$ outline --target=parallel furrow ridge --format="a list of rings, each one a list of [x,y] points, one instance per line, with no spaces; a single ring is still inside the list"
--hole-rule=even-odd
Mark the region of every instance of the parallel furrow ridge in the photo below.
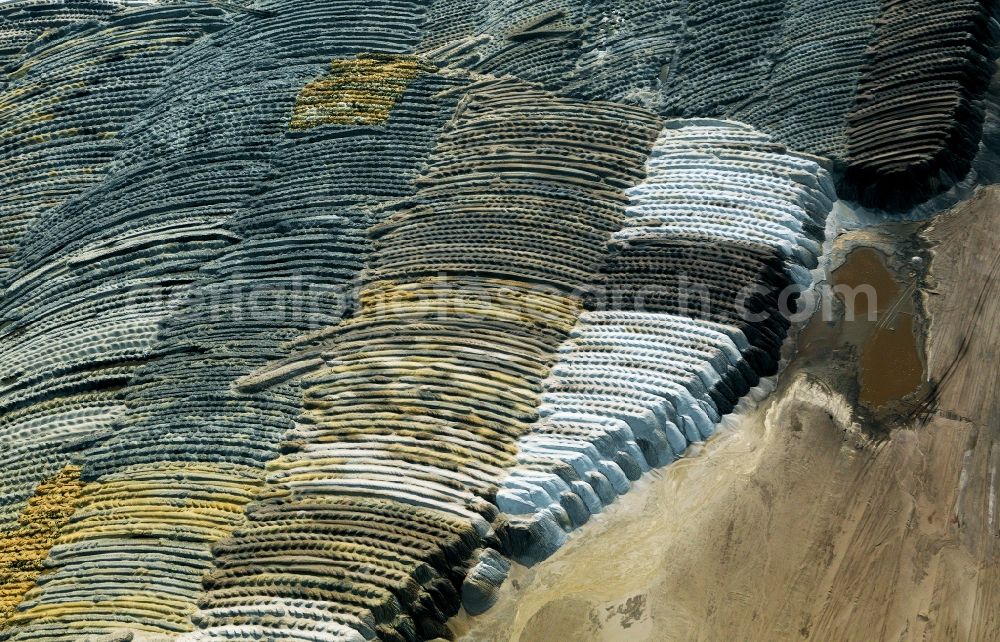
[[[518,465],[510,472],[496,498],[500,511],[531,524],[525,531],[534,541],[513,551],[529,564],[551,554],[564,542],[567,530],[580,526],[626,491],[646,472],[680,458],[690,444],[708,439],[723,416],[728,415],[762,378],[776,373],[796,297],[811,281],[807,268],[816,267],[824,225],[834,196],[831,178],[813,159],[794,154],[748,126],[730,121],[678,121],[668,121],[649,158],[646,181],[629,190],[630,201],[623,227],[613,235],[605,269],[605,300],[593,299],[558,352],[558,358],[544,382],[538,421],[518,441]],[[479,566],[469,577],[485,593],[489,585],[479,579]],[[495,573],[491,559],[480,568],[486,578]]]
[[[683,117],[727,116],[734,106],[748,100],[764,85],[773,64],[772,54],[776,47],[789,0],[687,0],[682,3],[681,13],[684,21],[684,30],[679,52],[664,81],[665,100],[664,109],[666,114]]]
[[[839,187],[841,196],[866,206],[902,212],[952,187],[966,177],[979,147],[984,115],[982,100],[992,77],[996,31],[993,0],[883,0],[867,67],[860,84],[857,100],[849,117],[848,146],[845,177]]]
[[[5,165],[0,177],[5,197],[1,204],[3,247],[0,253],[5,288],[0,306],[0,358],[0,426],[5,442],[0,461],[7,472],[0,481],[0,522],[9,524],[37,484],[66,464],[60,450],[73,439],[107,427],[120,409],[121,388],[142,359],[144,343],[156,332],[149,308],[125,310],[118,307],[123,293],[154,271],[148,264],[148,247],[127,238],[121,247],[112,247],[101,235],[104,209],[80,207],[90,189],[99,191],[122,145],[115,137],[139,116],[172,65],[171,57],[220,25],[220,12],[209,5],[177,3],[168,8],[150,7],[119,13],[106,25],[66,31],[38,50],[31,62],[24,64],[2,93],[4,117],[0,149]],[[61,242],[79,241],[78,250],[64,253],[47,243],[50,253],[29,257],[21,250],[59,234],[58,219],[64,207],[78,214],[82,228],[80,236]],[[122,273],[124,258],[134,251],[138,262],[131,277]],[[184,261],[183,243],[175,243],[178,261]],[[152,299],[136,292],[139,306]]]
[[[659,122],[650,112],[608,103],[579,103],[509,80],[485,80],[471,87],[420,178],[416,195],[398,204],[387,219],[370,230],[376,245],[363,278],[358,312],[342,324],[302,340],[302,348],[318,354],[323,363],[303,378],[304,410],[284,444],[285,454],[270,465],[265,495],[248,509],[248,523],[216,547],[216,570],[208,575],[196,632],[183,640],[419,640],[447,634],[443,623],[458,610],[466,571],[474,565],[495,583],[484,592],[470,582],[466,602],[478,611],[494,599],[516,542],[528,542],[527,523],[511,522],[491,502],[507,468],[516,463],[517,441],[534,421],[542,382],[559,346],[567,337],[582,307],[582,294],[599,274],[604,246],[624,218],[625,189],[640,182]],[[481,570],[490,565],[498,571],[489,576]]]
[[[301,89],[329,70],[333,59],[352,59],[359,54],[402,55],[414,48],[425,10],[421,2],[388,1],[375,3],[275,2],[257,11],[228,16],[229,24],[173,58],[166,82],[138,119],[120,134],[122,149],[111,162],[108,178],[85,196],[43,213],[14,255],[18,265],[4,302],[17,321],[3,328],[10,340],[4,345],[21,360],[34,358],[31,370],[14,361],[9,404],[30,414],[28,430],[45,430],[52,445],[41,465],[30,467],[22,486],[29,491],[44,472],[72,455],[65,448],[82,450],[87,490],[49,554],[44,574],[19,607],[3,640],[71,640],[127,629],[167,635],[189,630],[204,571],[211,566],[211,544],[232,532],[262,481],[263,463],[276,455],[276,446],[298,412],[299,394],[291,385],[248,395],[230,386],[257,367],[283,355],[281,343],[310,329],[337,322],[344,292],[364,260],[372,205],[411,194],[413,178],[450,111],[436,96],[453,83],[412,79],[416,94],[391,97],[407,105],[399,118],[384,123],[322,124],[304,129],[289,127]],[[25,335],[36,336],[49,361],[26,353]],[[26,433],[25,452],[48,444]],[[41,412],[65,414],[66,420],[52,421]]]

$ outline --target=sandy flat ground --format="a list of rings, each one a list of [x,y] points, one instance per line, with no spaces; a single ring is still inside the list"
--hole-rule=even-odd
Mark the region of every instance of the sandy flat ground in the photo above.
[[[922,414],[895,421],[884,438],[870,437],[872,416],[858,409],[854,356],[797,355],[791,361],[772,396],[734,422],[691,457],[653,474],[611,509],[574,534],[566,548],[533,569],[517,569],[498,606],[481,618],[458,618],[453,626],[463,640],[492,642],[717,640],[746,641],[1000,640],[1000,524],[996,496],[1000,473],[1000,190],[985,187],[973,199],[907,233],[920,235],[931,259],[914,302],[922,311],[918,334],[929,380],[936,383],[907,405]],[[888,245],[877,230],[842,238],[839,244]]]

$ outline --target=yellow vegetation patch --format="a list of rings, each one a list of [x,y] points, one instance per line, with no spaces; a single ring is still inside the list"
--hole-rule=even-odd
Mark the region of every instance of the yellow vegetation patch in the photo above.
[[[31,588],[39,574],[41,565],[55,541],[57,533],[68,521],[74,510],[75,503],[83,489],[79,467],[69,465],[56,475],[40,484],[19,517],[19,522],[16,527],[0,536],[0,627],[4,626],[27,591]]]
[[[157,462],[129,467],[75,490],[76,510],[62,519],[58,537],[48,534],[46,548],[38,555],[39,562],[53,545],[62,551],[79,544],[85,546],[103,541],[131,542],[139,546],[155,543],[188,551],[187,564],[204,564],[212,544],[230,535],[245,519],[244,509],[262,488],[264,472],[254,467],[232,464],[208,463]],[[34,601],[41,594],[31,589],[24,598],[34,602],[30,608],[7,615],[9,626],[16,627],[62,619],[74,626],[102,626],[121,627],[124,621],[132,629],[168,635],[191,629],[189,617],[196,609],[195,599],[184,595],[165,595],[145,573],[106,567],[101,569],[124,593],[83,602],[75,598]],[[179,570],[175,575],[185,581],[188,573],[197,577],[200,570]],[[28,591],[37,575],[37,570],[20,592]],[[173,577],[170,571],[151,571]]]
[[[364,54],[352,59],[341,59],[333,60],[329,71],[301,88],[295,103],[290,128],[295,129],[306,129],[325,124],[348,125],[384,123],[409,83],[420,74],[434,69],[414,56],[377,54]]]
[[[383,317],[420,316],[435,318],[459,317],[503,321],[539,328],[549,328],[567,334],[573,327],[583,308],[578,298],[511,280],[473,276],[434,276],[417,279],[410,282],[378,281],[369,284],[360,294],[362,314],[342,325],[366,321],[373,316]]]
[[[94,540],[106,537],[161,537],[169,539],[181,535],[187,540],[211,543],[229,534],[243,518],[244,507],[258,490],[261,482],[261,472],[245,466],[223,464],[163,462],[130,467],[121,473],[105,477],[84,489],[72,524],[63,529],[58,543],[62,545],[83,540]]]

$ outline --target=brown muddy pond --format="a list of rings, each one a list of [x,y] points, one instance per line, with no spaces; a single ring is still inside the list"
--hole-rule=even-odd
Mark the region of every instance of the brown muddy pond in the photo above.
[[[885,256],[872,248],[862,247],[850,251],[842,265],[830,274],[830,283],[833,293],[844,306],[843,318],[830,325],[819,313],[801,335],[800,346],[815,354],[845,345],[853,345],[859,355],[858,402],[874,411],[895,403],[919,389],[924,380],[924,368],[916,331],[915,289],[918,283],[901,283],[886,266]]]
[[[844,264],[833,273],[833,284],[846,286],[857,294],[850,303],[844,298],[848,317],[868,323],[869,336],[862,348],[860,363],[861,371],[859,401],[871,408],[878,408],[891,401],[898,400],[919,387],[923,380],[923,366],[918,349],[914,325],[915,315],[913,300],[916,283],[901,285],[886,267],[881,254],[869,248],[858,248],[849,254]],[[874,302],[868,300],[868,296],[874,296]],[[874,308],[875,315],[868,314]]]

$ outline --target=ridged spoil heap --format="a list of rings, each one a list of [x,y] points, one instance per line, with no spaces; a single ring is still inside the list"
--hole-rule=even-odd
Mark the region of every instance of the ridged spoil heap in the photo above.
[[[368,160],[367,177],[317,151],[345,137],[345,128],[314,127],[304,132],[288,130],[294,103],[302,87],[328,70],[334,56],[352,57],[371,48],[384,54],[403,54],[413,47],[423,13],[422,3],[336,3],[273,2],[265,10],[227,17],[232,24],[174,58],[170,78],[136,123],[121,135],[122,148],[101,188],[44,216],[45,233],[27,237],[17,256],[26,267],[16,284],[33,314],[60,302],[74,305],[76,316],[44,319],[80,340],[57,344],[57,351],[77,346],[79,358],[71,385],[101,389],[101,422],[91,421],[72,434],[84,455],[86,479],[94,481],[50,553],[45,574],[20,607],[4,640],[73,639],[125,629],[167,634],[188,630],[212,545],[243,519],[243,510],[261,483],[263,462],[273,457],[280,435],[298,412],[298,398],[290,388],[246,396],[229,391],[232,382],[281,353],[280,341],[339,318],[336,293],[364,259],[365,202],[407,195],[409,179],[405,171],[381,183],[388,193],[377,195],[378,163]],[[395,153],[410,141],[417,146],[394,162],[414,173],[443,119],[426,115],[432,93],[448,86],[430,84],[386,144]],[[250,282],[265,288],[268,281],[292,294],[294,311],[250,293],[244,300],[232,293]],[[314,255],[292,251],[284,264],[269,259],[268,239],[279,246],[284,238],[317,245]],[[328,151],[347,155],[366,146],[377,155],[378,129],[348,130],[357,140]],[[296,219],[279,214],[298,197],[318,189],[329,196]],[[326,251],[346,248],[343,266],[332,266]],[[295,291],[296,278],[317,280],[314,290]],[[332,178],[338,189],[322,190],[323,180]],[[68,400],[52,401],[63,412]],[[103,382],[116,373],[115,386]],[[340,182],[354,173],[355,183]]]
[[[290,126],[294,129],[306,129],[324,124],[354,125],[359,124],[381,124],[387,120],[393,107],[413,79],[430,68],[415,57],[408,56],[366,54],[350,59],[333,60],[329,72],[304,86],[296,99]]]
[[[832,181],[814,161],[791,154],[748,126],[724,121],[669,121],[649,158],[647,180],[629,191],[631,201],[623,228],[612,236],[610,257],[604,269],[606,292],[579,319],[544,384],[538,421],[518,442],[518,463],[496,496],[501,511],[538,520],[533,532],[542,538],[522,561],[531,562],[557,549],[565,534],[550,525],[553,511],[565,510],[575,528],[627,490],[646,471],[679,458],[691,443],[707,439],[722,416],[727,415],[761,378],[775,373],[788,319],[780,304],[784,292],[790,307],[800,289],[786,290],[795,277],[808,282],[806,267],[815,266],[825,218],[831,207]],[[757,317],[751,322],[741,316],[744,301]]]
[[[841,161],[847,154],[847,117],[854,105],[859,83],[868,63],[868,47],[874,37],[881,0],[853,0],[849,2],[832,2],[828,0],[787,0],[780,34],[771,55],[774,63],[766,79],[750,100],[731,106],[726,116],[751,124],[791,148]]]
[[[857,101],[849,118],[846,178],[840,188],[841,196],[868,206],[903,212],[961,181],[967,175],[979,145],[984,115],[982,101],[994,69],[992,48],[995,38],[994,8],[992,0],[883,0],[876,36],[870,50],[870,61],[859,87]]]
[[[485,3],[474,0],[457,0],[453,2],[435,2],[430,8],[428,26],[420,52],[444,64],[499,76],[510,75],[575,98],[590,100],[612,100],[658,110],[663,104],[663,82],[678,52],[684,29],[682,0],[607,0],[588,2],[577,0],[507,0]]]
[[[684,29],[679,53],[664,82],[666,114],[685,117],[724,116],[735,106],[747,100],[762,86],[770,71],[773,63],[771,56],[776,47],[786,9],[786,0],[689,0],[682,5]]]
[[[128,2],[121,0],[14,0],[0,4],[0,70],[0,82],[5,73],[10,71],[9,66],[18,62],[29,48],[48,32],[71,25],[85,23],[102,23],[127,6]]]
[[[11,442],[0,455],[6,473],[0,481],[0,523],[10,523],[37,484],[67,463],[62,451],[73,439],[107,427],[119,410],[121,389],[137,365],[142,341],[155,333],[155,325],[134,322],[147,311],[122,312],[120,304],[136,281],[121,277],[123,256],[134,250],[147,274],[148,249],[125,235],[121,247],[98,238],[88,247],[85,230],[99,234],[110,221],[101,218],[102,208],[74,208],[75,198],[92,188],[104,195],[103,182],[121,145],[115,138],[156,91],[173,55],[219,25],[219,11],[209,6],[178,3],[167,8],[151,7],[120,13],[106,25],[71,30],[58,34],[20,67],[3,93],[7,116],[0,145],[5,163],[0,179],[4,194],[0,270],[5,288],[0,313],[3,323],[0,332],[0,429]],[[71,220],[78,235],[60,236],[62,206],[80,216]],[[46,249],[31,255],[32,246]]]
[[[17,608],[0,640],[70,641],[182,636],[183,640],[416,640],[437,637],[462,602],[474,614],[494,604],[512,560],[534,564],[652,468],[670,463],[709,435],[762,378],[776,373],[796,294],[810,281],[835,190],[814,151],[847,168],[843,194],[892,208],[935,194],[963,176],[978,141],[981,95],[993,33],[986,3],[927,1],[707,0],[380,0],[132,3],[35,1],[0,4],[0,192],[0,436],[0,551],[0,618]],[[748,121],[661,120],[657,112]]]
[[[219,11],[211,6],[177,5],[122,11],[103,22],[69,26],[47,33],[11,71],[8,81],[0,91],[0,189],[5,197],[0,204],[0,280],[8,270],[19,240],[39,213],[48,211],[102,183],[109,164],[120,147],[115,135],[137,116],[158,85],[173,55],[218,25]]]
[[[500,76],[507,75],[551,89],[560,88],[573,69],[580,54],[580,36],[586,22],[589,4],[573,0],[502,0],[487,3],[476,0],[458,0],[454,2],[435,2],[431,5],[421,52],[436,60],[485,74]]]
[[[791,284],[808,278],[795,263],[813,267],[827,216],[836,197],[830,177],[814,161],[787,153],[784,147],[745,125],[722,123],[714,128],[685,127],[680,120],[677,130],[668,128],[650,160],[651,176],[664,178],[663,182],[650,181],[630,191],[629,225],[614,236],[606,268],[609,291],[625,305],[646,310],[688,316],[740,329],[754,351],[754,364],[762,376],[775,374],[789,323],[787,317],[794,308],[794,300],[781,300]]]
[[[580,98],[610,100],[642,105],[654,111],[662,111],[666,99],[665,84],[671,74],[685,35],[684,0],[606,0],[589,5],[590,15],[583,33],[579,56],[571,74],[564,82],[567,92]]]
[[[51,209],[102,181],[105,168],[117,149],[114,137],[136,114],[156,84],[170,55],[199,36],[205,23],[187,22],[175,12],[143,11],[132,13],[123,19],[111,16],[111,4],[103,6],[108,11],[104,22],[71,23],[56,29],[62,22],[55,19],[45,37],[34,43],[29,51],[13,57],[6,70],[0,69],[0,146],[0,187],[5,197],[0,205],[0,281],[11,267],[10,260],[20,237],[39,212]],[[55,8],[59,5],[29,5],[9,13],[22,13],[27,9]],[[18,31],[9,25],[0,32],[13,39]],[[6,17],[17,25],[15,16]]]
[[[122,426],[88,453],[87,474],[100,482],[81,499],[81,506],[53,552],[49,572],[36,595],[38,604],[21,617],[24,624],[39,627],[52,617],[47,629],[114,618],[127,627],[178,632],[190,628],[188,616],[202,591],[201,577],[212,561],[208,546],[224,537],[241,521],[244,507],[259,489],[262,463],[275,456],[280,437],[300,410],[298,387],[286,383],[253,390],[233,390],[235,381],[271,360],[285,358],[290,350],[282,345],[300,333],[336,322],[346,307],[342,298],[367,253],[364,231],[370,215],[362,206],[408,193],[416,168],[448,110],[431,97],[450,84],[437,77],[414,81],[383,130],[323,126],[292,136],[280,145],[266,187],[230,225],[240,234],[242,241],[199,271],[200,294],[171,316],[158,333],[157,358],[138,371],[132,381]],[[114,599],[55,610],[41,605],[48,602],[60,605],[95,592],[98,579]],[[352,177],[349,164],[330,161],[340,155],[368,155],[364,173]],[[379,159],[391,153],[399,173],[386,174]],[[299,205],[307,195],[309,206]]]
[[[990,77],[997,37],[992,0],[861,0],[837,3],[824,0],[607,0],[600,2],[566,0],[481,2],[462,0],[434,3],[421,52],[444,64],[496,75],[511,75],[578,98],[619,101],[643,106],[669,117],[723,117],[749,123],[790,148],[830,158],[844,198],[891,211],[903,211],[953,186],[967,176],[979,142],[984,115],[981,103]]]
[[[520,527],[500,516],[489,501],[507,466],[514,464],[515,442],[533,419],[540,385],[556,348],[572,326],[580,309],[579,293],[599,272],[602,248],[623,217],[624,189],[641,179],[643,163],[658,125],[650,114],[611,104],[573,102],[512,81],[488,81],[473,86],[452,123],[443,133],[414,198],[372,230],[377,244],[365,275],[358,314],[319,336],[323,365],[303,379],[305,411],[286,442],[286,454],[270,466],[267,496],[248,509],[249,524],[217,547],[217,570],[206,577],[206,595],[195,619],[202,630],[188,639],[355,639],[416,640],[444,634],[443,624],[459,607],[458,592],[469,565],[480,559],[484,542],[506,550]]]

